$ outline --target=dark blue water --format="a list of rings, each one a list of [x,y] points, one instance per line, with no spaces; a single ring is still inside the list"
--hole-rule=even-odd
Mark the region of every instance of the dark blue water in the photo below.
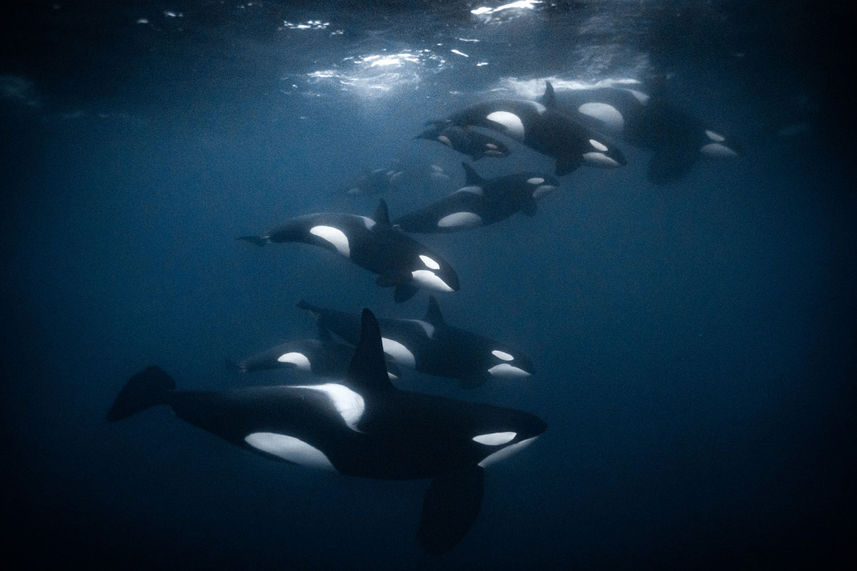
[[[35,564],[48,559],[99,567],[312,569],[503,568],[848,568],[855,563],[855,361],[857,272],[853,124],[843,58],[849,10],[828,14],[808,2],[536,2],[478,15],[479,2],[287,3],[117,2],[105,10],[75,3],[33,3],[5,15],[0,70],[0,163],[2,167],[2,404],[4,552]],[[466,392],[447,380],[408,374],[401,386],[532,411],[550,426],[533,446],[487,472],[483,509],[465,541],[440,559],[422,556],[414,538],[426,483],[357,480],[269,461],[228,445],[157,408],[111,425],[103,417],[126,377],[151,362],[166,368],[183,388],[218,389],[276,380],[269,375],[237,377],[222,364],[288,339],[313,336],[314,323],[294,306],[299,299],[354,312],[367,305],[380,315],[417,318],[425,313],[426,293],[398,305],[370,274],[317,247],[285,244],[258,250],[233,238],[261,232],[290,216],[327,209],[371,215],[378,197],[346,195],[344,183],[363,168],[441,166],[450,177],[447,185],[421,182],[385,195],[394,216],[422,205],[463,184],[462,156],[434,142],[413,140],[425,122],[492,95],[537,96],[546,78],[558,84],[644,77],[666,73],[670,101],[743,141],[743,154],[735,161],[699,163],[681,181],[656,186],[645,179],[648,151],[622,144],[629,165],[616,171],[583,168],[562,178],[562,190],[540,201],[539,212],[466,233],[421,237],[457,267],[462,291],[439,297],[448,322],[514,344],[533,358],[538,374],[525,381],[497,381]],[[554,168],[550,159],[517,145],[507,159],[483,159],[475,165],[483,176]]]

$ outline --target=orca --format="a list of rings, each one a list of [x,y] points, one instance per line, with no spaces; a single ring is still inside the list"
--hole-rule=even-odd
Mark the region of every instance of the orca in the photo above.
[[[453,232],[488,225],[507,219],[517,212],[522,212],[528,216],[533,216],[537,210],[536,201],[559,187],[559,181],[551,175],[533,172],[523,172],[484,180],[468,163],[462,163],[466,178],[465,186],[451,194],[425,207],[404,215],[393,221],[393,225],[406,232],[421,233],[438,233]]]
[[[626,160],[622,152],[605,136],[588,127],[573,116],[562,112],[555,106],[552,83],[547,82],[545,93],[541,101],[517,99],[502,99],[485,101],[474,104],[441,120],[428,122],[439,129],[452,125],[489,128],[503,134],[536,151],[556,159],[555,174],[561,176],[572,172],[582,165],[610,168],[626,165]]]
[[[548,428],[541,418],[523,411],[395,389],[388,378],[378,323],[371,311],[363,309],[360,338],[344,380],[317,384],[260,386],[218,391],[178,390],[172,377],[159,367],[152,365],[129,378],[106,415],[107,421],[116,422],[157,405],[167,405],[181,419],[238,446],[273,460],[334,471],[347,476],[391,480],[430,479],[416,536],[424,552],[438,554],[448,551],[461,541],[476,519],[483,497],[485,468],[530,444]]]
[[[403,171],[392,168],[380,168],[371,170],[363,169],[350,181],[346,185],[345,193],[353,195],[372,196],[374,195],[384,194],[397,189],[397,182],[403,174]]]
[[[653,152],[648,165],[647,179],[661,185],[680,179],[688,173],[697,160],[704,158],[720,159],[738,157],[742,146],[732,138],[719,133],[699,119],[669,102],[664,96],[662,82],[657,82],[652,93],[625,86],[605,86],[589,88],[564,90],[552,96],[555,103],[562,111],[579,116],[581,121],[593,128],[619,136],[630,144]]]
[[[446,324],[435,296],[429,296],[428,306],[423,319],[407,319],[381,318],[380,323],[384,352],[398,364],[429,375],[457,379],[463,388],[474,388],[492,379],[522,379],[530,377],[534,372],[532,360],[520,351],[494,339]],[[356,343],[360,335],[361,315],[315,306],[301,299],[297,307],[308,311],[316,318],[318,326],[329,330],[347,343]]]
[[[442,126],[436,125],[427,129],[414,138],[418,138],[437,141],[459,152],[468,156],[475,161],[485,157],[506,157],[509,153],[508,147],[501,141],[468,126],[448,125]]]
[[[343,213],[316,213],[296,217],[260,236],[244,236],[237,238],[262,246],[270,243],[299,242],[318,246],[331,250],[348,259],[358,266],[377,274],[376,283],[382,287],[394,287],[394,298],[398,303],[408,300],[421,288],[434,291],[453,292],[459,290],[459,278],[451,265],[438,254],[391,226],[386,202],[379,198],[379,203],[373,218]]]
[[[312,338],[292,340],[277,345],[237,362],[227,361],[227,366],[242,373],[281,369],[290,371],[300,376],[307,376],[319,378],[339,378],[344,377],[353,354],[353,346],[333,340],[327,329],[319,328],[318,338]],[[392,359],[388,357],[387,362],[388,375],[394,380],[400,376],[399,368]]]

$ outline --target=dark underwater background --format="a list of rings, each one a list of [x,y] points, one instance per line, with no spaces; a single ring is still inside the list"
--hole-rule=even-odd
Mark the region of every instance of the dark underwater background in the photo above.
[[[852,77],[847,55],[854,11],[806,1],[768,2],[525,2],[498,10],[502,2],[175,2],[31,2],[3,9],[0,72],[0,165],[2,176],[2,408],[4,559],[24,566],[85,564],[90,568],[443,569],[836,569],[857,565],[855,342],[857,285]],[[528,410],[548,421],[548,431],[526,450],[488,470],[482,512],[463,542],[441,558],[422,555],[414,538],[426,483],[359,480],[273,462],[227,444],[157,408],[111,425],[104,415],[127,376],[154,362],[175,376],[180,388],[219,389],[282,380],[274,373],[237,374],[223,365],[278,343],[316,334],[311,317],[294,306],[300,300],[353,312],[367,306],[381,316],[419,318],[426,311],[426,292],[401,305],[365,271],[322,249],[288,243],[257,249],[234,238],[261,232],[293,215],[326,210],[372,215],[378,196],[347,195],[343,185],[361,170],[403,165],[415,173],[412,184],[384,194],[394,217],[463,186],[462,156],[435,142],[413,139],[425,123],[483,98],[540,93],[545,82],[641,78],[665,73],[668,99],[743,143],[735,161],[700,162],[681,180],[658,186],[646,180],[647,151],[620,143],[629,165],[615,170],[581,168],[561,178],[561,189],[540,201],[538,214],[456,234],[417,237],[449,258],[462,279],[460,292],[437,295],[447,322],[513,344],[534,359],[536,375],[462,390],[453,381],[406,372],[401,387]],[[511,143],[512,155],[473,164],[484,177],[524,170],[553,171],[552,159]],[[420,174],[430,164],[441,167],[450,179],[436,182]]]

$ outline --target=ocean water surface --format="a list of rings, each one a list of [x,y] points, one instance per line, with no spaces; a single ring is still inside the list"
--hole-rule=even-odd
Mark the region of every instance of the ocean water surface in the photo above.
[[[4,553],[33,567],[48,561],[99,568],[280,569],[543,569],[850,568],[857,563],[856,435],[857,241],[853,114],[843,97],[850,79],[840,66],[850,9],[818,9],[810,2],[543,1],[251,2],[177,0],[170,2],[35,2],[4,11],[0,88],[0,165],[2,169],[2,407]],[[628,164],[614,169],[583,167],[560,177],[561,187],[539,201],[537,213],[454,234],[416,235],[454,264],[461,291],[435,294],[448,322],[518,347],[534,361],[535,375],[463,389],[454,381],[404,370],[399,387],[527,410],[546,420],[549,429],[530,447],[487,471],[482,511],[462,542],[441,557],[422,554],[414,538],[427,481],[362,480],[275,462],[232,446],[156,407],[117,424],[104,417],[127,377],[148,364],[159,364],[185,389],[222,389],[290,380],[277,372],[239,374],[223,365],[279,343],[317,334],[312,317],[295,306],[301,300],[354,313],[367,306],[382,317],[421,318],[426,310],[426,291],[401,304],[370,273],[325,250],[307,245],[275,244],[262,249],[236,239],[308,212],[337,211],[371,216],[382,196],[395,218],[464,186],[464,161],[488,178],[525,170],[553,174],[553,159],[508,139],[509,157],[473,160],[435,141],[414,138],[426,125],[478,101],[502,97],[539,98],[549,80],[559,93],[584,86],[619,84],[644,88],[656,77],[668,101],[741,144],[734,160],[696,162],[684,176],[661,185],[646,177],[652,151],[615,139]],[[389,168],[403,173],[394,188],[349,194],[362,172]]]

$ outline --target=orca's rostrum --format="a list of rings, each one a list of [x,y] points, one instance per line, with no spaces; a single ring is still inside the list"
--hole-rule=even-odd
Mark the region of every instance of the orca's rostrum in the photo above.
[[[169,374],[152,365],[128,379],[106,416],[109,421],[121,420],[156,405],[168,405],[180,418],[241,447],[278,461],[337,471],[344,475],[381,479],[432,479],[425,496],[417,535],[420,545],[428,553],[443,553],[456,545],[472,526],[482,504],[484,467],[526,446],[546,430],[546,422],[524,411],[399,390],[389,381],[378,322],[367,308],[362,313],[361,336],[344,380],[296,386],[260,386],[221,391],[179,391]]]

